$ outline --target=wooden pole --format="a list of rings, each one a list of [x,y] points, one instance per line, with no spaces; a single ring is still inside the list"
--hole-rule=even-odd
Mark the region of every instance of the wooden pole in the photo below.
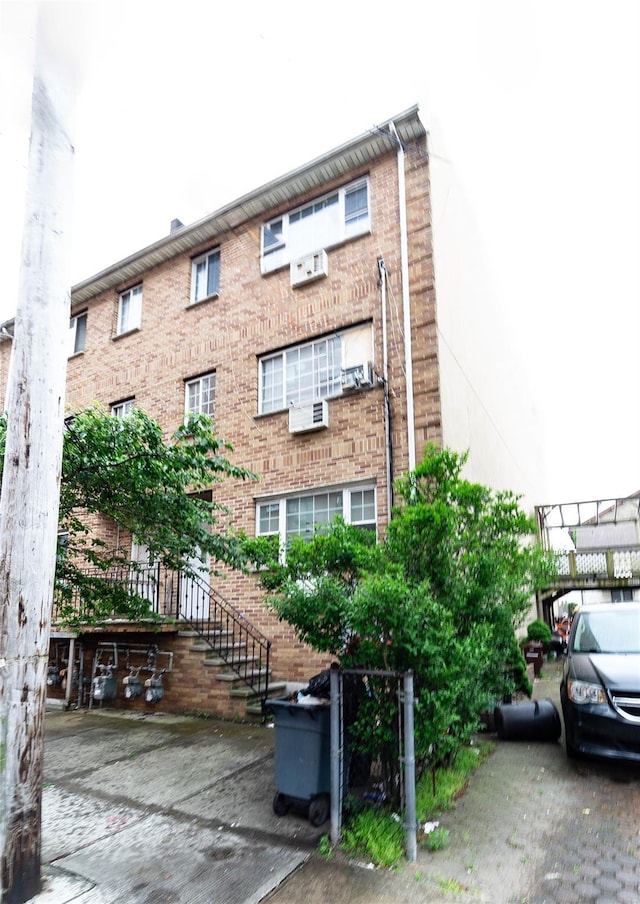
[[[51,50],[51,22],[44,23],[40,9],[36,34],[26,204],[18,301],[8,387],[8,424],[0,507],[0,900],[5,904],[21,904],[41,891],[41,808],[42,764],[47,667],[56,554],[69,318],[70,233],[73,153],[69,124],[72,112],[69,86],[65,86],[60,67]]]

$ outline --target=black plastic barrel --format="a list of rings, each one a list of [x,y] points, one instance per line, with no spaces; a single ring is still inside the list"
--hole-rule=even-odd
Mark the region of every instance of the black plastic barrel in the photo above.
[[[561,723],[559,713],[552,699],[543,699],[522,703],[497,706],[494,710],[494,723],[499,738],[503,740],[524,740],[557,741],[561,734]]]

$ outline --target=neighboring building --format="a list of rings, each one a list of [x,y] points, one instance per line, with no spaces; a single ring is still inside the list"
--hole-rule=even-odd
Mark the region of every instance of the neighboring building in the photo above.
[[[544,594],[539,597],[539,615],[552,623],[557,613],[561,616],[581,605],[590,603],[635,601],[640,599],[640,490],[624,498],[586,501],[537,507],[537,516],[541,544],[556,555],[557,575]]]
[[[232,461],[261,475],[259,484],[224,483],[215,489],[216,499],[232,508],[236,525],[252,534],[306,535],[338,513],[351,523],[383,535],[392,509],[392,482],[421,460],[426,442],[448,444],[448,437],[486,437],[471,444],[469,465],[473,478],[498,488],[513,471],[514,450],[527,439],[513,415],[518,443],[505,442],[505,428],[494,426],[489,399],[467,389],[458,404],[453,386],[443,389],[442,356],[462,374],[465,366],[464,346],[473,345],[473,357],[484,356],[483,371],[499,376],[506,348],[490,324],[469,343],[469,323],[441,298],[447,324],[446,343],[438,330],[427,134],[416,107],[243,197],[189,227],[173,221],[171,234],[73,287],[66,404],[71,413],[97,401],[120,417],[135,404],[158,420],[168,436],[188,411],[203,411],[213,416],[218,436],[233,443]],[[306,680],[324,663],[296,642],[292,632],[265,609],[262,592],[254,578],[230,573],[215,588],[272,641],[271,664],[274,679]],[[228,712],[207,686],[201,672],[182,671],[190,696],[171,696],[171,679],[167,680],[166,706]],[[174,644],[174,671],[180,668],[180,642],[169,633],[161,634],[163,645]],[[534,474],[529,485],[506,485],[531,499],[536,489]],[[5,381],[10,342],[1,343],[0,356]],[[475,409],[484,431],[469,430]],[[509,370],[495,381],[506,385],[514,376]],[[526,399],[514,398],[514,408],[527,410]],[[517,473],[529,473],[526,461],[520,461]],[[461,251],[454,266],[466,267]],[[458,349],[455,334],[466,337]]]

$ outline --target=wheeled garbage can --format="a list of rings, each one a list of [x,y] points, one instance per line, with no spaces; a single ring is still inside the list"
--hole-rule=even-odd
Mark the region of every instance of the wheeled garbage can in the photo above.
[[[283,816],[295,805],[306,808],[311,825],[321,826],[330,816],[330,706],[326,704],[302,704],[284,699],[270,699],[265,702],[265,708],[274,716],[275,738],[275,782],[277,790],[273,802],[273,809],[276,815]]]

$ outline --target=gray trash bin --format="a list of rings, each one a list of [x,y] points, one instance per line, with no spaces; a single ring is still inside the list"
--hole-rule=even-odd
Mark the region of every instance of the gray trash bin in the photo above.
[[[265,702],[265,709],[274,716],[275,738],[275,782],[277,790],[273,802],[273,809],[277,816],[284,816],[294,804],[308,808],[308,818],[312,825],[319,826],[328,819],[330,812],[330,706],[323,704],[300,704],[284,699],[270,699]]]

